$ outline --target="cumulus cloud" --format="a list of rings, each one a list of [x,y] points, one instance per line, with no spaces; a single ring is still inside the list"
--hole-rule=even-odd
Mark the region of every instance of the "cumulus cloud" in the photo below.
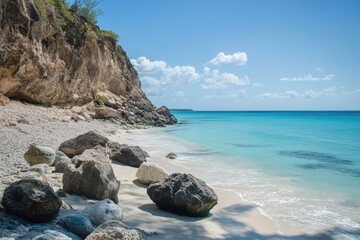
[[[130,60],[131,62],[139,73],[146,74],[148,74],[160,72],[165,70],[167,66],[166,62],[162,61],[151,61],[145,57],[143,56],[136,59],[132,59]]]
[[[225,72],[223,73],[216,69],[212,71],[208,68],[204,68],[203,74],[202,76],[203,80],[202,87],[204,89],[224,89],[228,88],[229,85],[242,86],[248,85],[250,82],[250,80],[247,75],[242,78],[239,78],[237,75],[230,73]]]
[[[223,52],[219,52],[216,57],[210,60],[210,63],[214,65],[229,64],[241,65],[245,65],[247,63],[248,57],[247,59],[247,54],[244,52],[238,52],[228,55],[227,55]]]
[[[157,96],[161,95],[165,88],[169,86],[175,86],[196,83],[200,83],[203,89],[226,89],[231,86],[243,86],[251,84],[249,78],[245,76],[241,78],[234,74],[226,72],[220,72],[218,69],[212,70],[208,67],[205,67],[202,72],[198,72],[194,66],[170,66],[164,61],[153,61],[143,56],[136,59],[132,59],[131,61],[140,75],[140,79],[146,93],[153,96]],[[179,92],[175,96],[182,96]]]
[[[344,91],[343,89],[339,89],[334,87],[330,88],[326,88],[318,91],[314,90],[308,90],[301,92],[291,90],[283,92],[269,92],[258,95],[258,97],[265,98],[279,99],[298,98],[316,98],[324,96],[335,96],[349,94],[355,93],[353,92]]]
[[[315,77],[310,74],[300,77],[291,77],[293,78],[285,77],[281,78],[280,81],[322,81],[333,80],[335,76],[332,74],[328,74],[322,77]]]

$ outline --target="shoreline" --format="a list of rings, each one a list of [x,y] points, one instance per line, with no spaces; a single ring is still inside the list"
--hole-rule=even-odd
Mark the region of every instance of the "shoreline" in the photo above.
[[[30,105],[26,105],[13,101],[8,105],[0,108],[0,119],[4,120],[1,125],[0,132],[3,137],[3,144],[0,150],[1,159],[0,164],[0,198],[4,188],[11,182],[16,181],[21,176],[22,170],[29,167],[23,158],[23,154],[31,143],[50,146],[55,149],[64,141],[84,133],[90,130],[94,130],[113,141],[130,145],[138,145],[150,154],[148,161],[155,163],[164,168],[170,173],[177,172],[183,172],[190,173],[203,180],[214,189],[219,198],[218,204],[210,211],[210,215],[205,218],[193,218],[180,216],[158,209],[147,195],[145,187],[137,182],[135,175],[137,169],[113,162],[112,165],[117,176],[121,183],[119,194],[119,204],[125,211],[124,223],[141,228],[150,233],[149,239],[249,239],[312,239],[316,238],[331,239],[331,234],[327,232],[308,235],[305,229],[295,229],[289,226],[282,225],[286,231],[281,231],[275,222],[261,213],[256,205],[243,200],[239,194],[229,190],[225,190],[215,186],[196,174],[196,169],[186,168],[178,163],[182,158],[172,160],[165,158],[168,153],[179,150],[183,153],[188,151],[192,147],[192,142],[182,141],[173,141],[163,134],[168,128],[132,129],[122,129],[126,127],[106,121],[96,120],[89,122],[82,121],[78,122],[71,121],[71,112],[67,110]],[[69,195],[66,199],[70,205],[78,209],[82,209],[91,202],[84,198],[73,195]],[[47,179],[55,191],[62,187],[61,174],[51,173]],[[201,158],[201,156],[186,156],[190,158]]]
[[[281,230],[276,221],[262,212],[257,205],[245,200],[235,191],[210,185],[215,191],[219,198],[218,204],[210,211],[210,216],[200,220],[180,216],[166,212],[157,208],[155,204],[149,199],[145,191],[137,189],[136,179],[135,175],[136,169],[113,163],[114,170],[119,176],[119,180],[123,179],[119,194],[120,200],[123,192],[132,195],[127,191],[135,192],[140,204],[140,209],[151,214],[143,216],[139,222],[138,217],[125,218],[125,223],[134,224],[138,227],[151,232],[162,233],[159,235],[153,235],[150,239],[167,239],[165,228],[172,230],[167,232],[176,232],[169,239],[183,239],[195,235],[200,238],[209,239],[236,239],[241,237],[245,239],[264,238],[287,238],[310,239],[314,237],[321,237],[329,240],[329,233],[323,232],[313,233],[310,235],[303,229],[299,229],[289,225],[281,225]],[[170,173],[179,172],[188,172],[188,170],[182,166],[169,159],[165,158],[166,154],[173,150],[168,148],[173,144],[180,144],[178,143],[162,143],[166,146],[158,146],[159,142],[159,134],[166,129],[138,129],[134,130],[121,130],[115,135],[109,137],[110,140],[133,145],[138,145],[150,154],[147,162],[152,162],[162,167]],[[185,236],[182,230],[172,229],[167,225],[169,224],[180,225],[187,228],[193,234]],[[165,227],[156,228],[149,226],[148,222],[158,221],[162,222],[166,216]],[[131,209],[137,209],[135,205],[121,205],[121,200],[118,204],[136,215],[142,213]],[[186,140],[183,145],[177,146],[186,152]],[[157,139],[151,142],[145,140],[154,137]],[[197,175],[193,172],[189,172],[192,174]],[[120,176],[125,173],[124,177]]]

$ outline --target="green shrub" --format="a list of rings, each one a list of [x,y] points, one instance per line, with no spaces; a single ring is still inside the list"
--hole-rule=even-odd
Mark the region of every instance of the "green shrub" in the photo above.
[[[101,30],[101,35],[104,37],[110,37],[116,40],[117,41],[119,37],[119,35],[111,30]]]

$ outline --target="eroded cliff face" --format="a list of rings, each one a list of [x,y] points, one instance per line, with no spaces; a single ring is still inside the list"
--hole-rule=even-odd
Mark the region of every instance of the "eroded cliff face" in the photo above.
[[[105,33],[85,19],[66,9],[57,4],[58,0],[0,0],[0,93],[10,98],[46,105],[81,105],[90,102],[98,97],[98,93],[102,92],[116,102],[113,108],[121,111],[121,115],[126,115],[126,112],[132,112],[132,115],[142,111],[141,118],[145,118],[144,122],[149,123],[164,119],[164,123],[176,122],[175,120],[156,111],[141,89],[140,82],[136,72],[123,49],[117,44],[115,39]]]

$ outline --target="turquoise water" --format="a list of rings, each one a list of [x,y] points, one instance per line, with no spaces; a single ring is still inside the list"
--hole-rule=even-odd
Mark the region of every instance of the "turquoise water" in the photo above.
[[[185,164],[187,159],[193,159],[198,165],[205,164],[210,166],[209,174],[204,172],[202,176],[215,185],[235,191],[246,200],[258,204],[266,215],[280,222],[294,220],[294,227],[297,223],[305,225],[311,223],[317,226],[314,230],[338,227],[358,232],[360,226],[360,112],[229,112],[173,111],[181,124],[168,129],[168,133],[199,145],[199,149],[189,153],[181,153]]]

